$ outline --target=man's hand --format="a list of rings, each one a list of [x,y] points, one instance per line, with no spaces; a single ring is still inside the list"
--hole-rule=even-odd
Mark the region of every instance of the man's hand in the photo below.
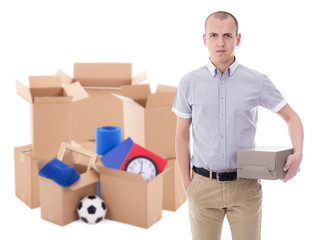
[[[280,179],[285,182],[286,182],[296,176],[297,172],[298,172],[299,168],[302,158],[302,154],[297,154],[295,153],[288,156],[287,161],[283,168],[286,173],[286,174],[283,179]]]

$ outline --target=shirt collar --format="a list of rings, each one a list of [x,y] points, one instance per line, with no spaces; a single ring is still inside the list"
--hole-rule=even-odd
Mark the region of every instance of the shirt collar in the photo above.
[[[209,59],[207,63],[207,66],[213,77],[217,74],[218,70],[216,66],[214,65],[213,64],[210,59]],[[234,73],[238,66],[238,62],[235,56],[235,59],[233,63],[228,67],[226,71],[229,71],[229,74],[230,76]]]

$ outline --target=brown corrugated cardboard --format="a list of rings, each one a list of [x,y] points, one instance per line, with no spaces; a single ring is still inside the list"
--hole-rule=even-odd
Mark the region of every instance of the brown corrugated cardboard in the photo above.
[[[74,63],[74,74],[73,79],[60,70],[57,75],[61,76],[64,82],[70,83],[79,81],[83,85],[89,96],[89,98],[73,104],[72,139],[78,141],[91,140],[95,140],[95,129],[102,126],[118,126],[123,129],[124,120],[123,119],[123,104],[110,94],[112,93],[121,94],[121,85],[132,85],[137,84],[146,79],[146,72],[144,71],[135,76],[132,76],[132,65],[129,63]]]
[[[178,166],[177,161],[176,159],[168,159],[168,163],[166,167],[166,169],[170,169],[169,170],[164,176],[163,183],[163,209],[167,210],[176,211],[186,200],[186,195],[182,185],[181,178]]]
[[[40,206],[39,187],[38,173],[37,162],[39,160],[33,157],[32,145],[26,145],[14,148],[15,168],[15,194],[17,198],[18,198],[31,208],[36,208]]]
[[[286,162],[287,158],[293,151],[293,149],[284,147],[270,146],[262,146],[258,147],[246,149],[242,149],[237,151],[237,169],[239,178],[262,179],[269,179],[274,180],[283,178],[285,175],[283,168]]]
[[[70,84],[65,87],[62,86],[62,80],[60,76],[29,76],[29,88],[18,81],[16,81],[17,93],[26,100],[30,102],[31,110],[30,114],[31,118],[31,131],[33,150],[33,156],[37,158],[42,158],[55,156],[62,141],[69,142],[71,139],[72,104],[72,103],[89,97],[86,92],[79,83]]]
[[[172,113],[171,109],[174,99],[176,91],[175,87],[163,85],[159,86],[154,94],[151,93],[150,86],[142,84],[143,85],[131,86],[121,86],[124,98],[120,98],[124,103],[124,127],[125,137],[130,137],[137,143],[160,156],[167,159],[175,158],[175,147],[176,117],[174,113]]]
[[[142,176],[120,170],[105,168],[101,162],[97,162],[96,167],[100,174],[101,196],[107,207],[107,211],[106,218],[117,221],[145,228],[148,228],[162,218],[163,182],[163,176],[169,170],[166,170],[147,183],[145,181]]]
[[[51,179],[39,176],[40,199],[41,207],[41,218],[56,224],[63,226],[72,222],[78,219],[77,208],[80,200],[89,195],[97,195],[97,183],[99,180],[99,174],[94,170],[87,171],[88,166],[90,165],[88,160],[89,156],[93,156],[92,159],[96,159],[96,154],[83,149],[72,146],[66,154],[63,150],[65,148],[61,146],[58,156],[58,158],[62,160],[70,166],[74,166],[80,175],[80,179],[68,187],[63,187],[59,185],[52,180]],[[38,161],[38,169],[41,169],[47,161]],[[62,152],[63,151],[64,159],[61,158]],[[87,158],[83,157],[87,155]]]

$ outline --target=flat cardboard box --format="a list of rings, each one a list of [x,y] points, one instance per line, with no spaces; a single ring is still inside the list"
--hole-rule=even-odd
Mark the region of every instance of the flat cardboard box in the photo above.
[[[68,187],[63,187],[57,184],[51,179],[39,176],[40,202],[41,204],[41,218],[43,219],[61,226],[68,224],[78,219],[77,208],[80,200],[89,195],[97,195],[97,184],[99,180],[99,175],[93,168],[87,172],[87,169],[89,164],[85,157],[78,154],[75,154],[70,151],[65,154],[63,160],[58,154],[58,158],[66,163],[70,166],[74,166],[80,175],[80,179]],[[38,168],[39,170],[48,162],[46,161],[38,161]],[[87,150],[81,149],[82,152],[88,152]],[[92,155],[93,153],[88,153]]]
[[[33,150],[33,156],[36,158],[52,157],[56,155],[61,142],[69,142],[71,139],[72,103],[84,99],[88,97],[88,95],[81,85],[77,82],[64,87],[60,76],[54,75],[56,76],[29,76],[29,88],[20,82],[16,80],[17,93],[30,103],[31,131]]]
[[[15,195],[28,206],[32,209],[40,206],[39,185],[39,178],[37,172],[38,172],[37,163],[39,159],[33,157],[32,145],[26,145],[14,148],[15,170]]]
[[[130,137],[137,143],[165,159],[175,158],[175,147],[176,121],[176,115],[171,110],[172,105],[176,94],[176,88],[171,86],[162,85],[158,85],[155,93],[151,93],[150,85],[146,84],[140,84],[142,85],[124,86],[121,87],[122,96],[114,95],[123,102],[124,128],[125,137]]]
[[[161,219],[162,215],[163,183],[163,177],[166,171],[163,172],[147,183],[141,175],[130,173],[125,171],[107,168],[100,162],[97,162],[96,167],[100,174],[100,194],[107,207],[107,211],[106,218],[112,220],[144,228],[148,228]]]
[[[286,162],[287,158],[293,151],[293,149],[285,147],[269,146],[259,146],[259,147],[237,150],[237,164],[238,178],[261,179],[267,179],[274,180],[283,178],[285,175],[283,168]]]
[[[74,63],[74,75],[71,77],[62,71],[58,71],[57,75],[61,76],[64,82],[68,84],[74,82],[80,82],[88,94],[89,98],[73,104],[72,138],[72,139],[76,141],[95,140],[95,129],[104,126],[118,126],[123,129],[124,120],[123,109],[123,104],[110,94],[121,94],[121,85],[135,85],[146,79],[146,72],[144,71],[134,76],[132,74],[132,64],[128,63]],[[125,138],[123,134],[123,139]]]
[[[167,159],[168,163],[165,169],[166,169],[170,170],[164,175],[163,184],[163,209],[165,210],[176,211],[186,200],[186,195],[183,186],[182,187],[181,177],[176,159]]]

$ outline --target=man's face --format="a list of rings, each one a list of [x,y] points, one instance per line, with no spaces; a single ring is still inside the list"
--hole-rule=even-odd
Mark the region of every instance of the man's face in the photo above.
[[[210,53],[210,58],[213,64],[217,65],[225,65],[229,66],[233,63],[234,59],[234,50],[236,46],[239,46],[240,42],[241,35],[236,33],[236,29],[234,21],[231,17],[222,20],[218,19],[213,16],[211,16],[208,20],[206,27],[206,32],[203,36],[205,46],[207,46]]]

